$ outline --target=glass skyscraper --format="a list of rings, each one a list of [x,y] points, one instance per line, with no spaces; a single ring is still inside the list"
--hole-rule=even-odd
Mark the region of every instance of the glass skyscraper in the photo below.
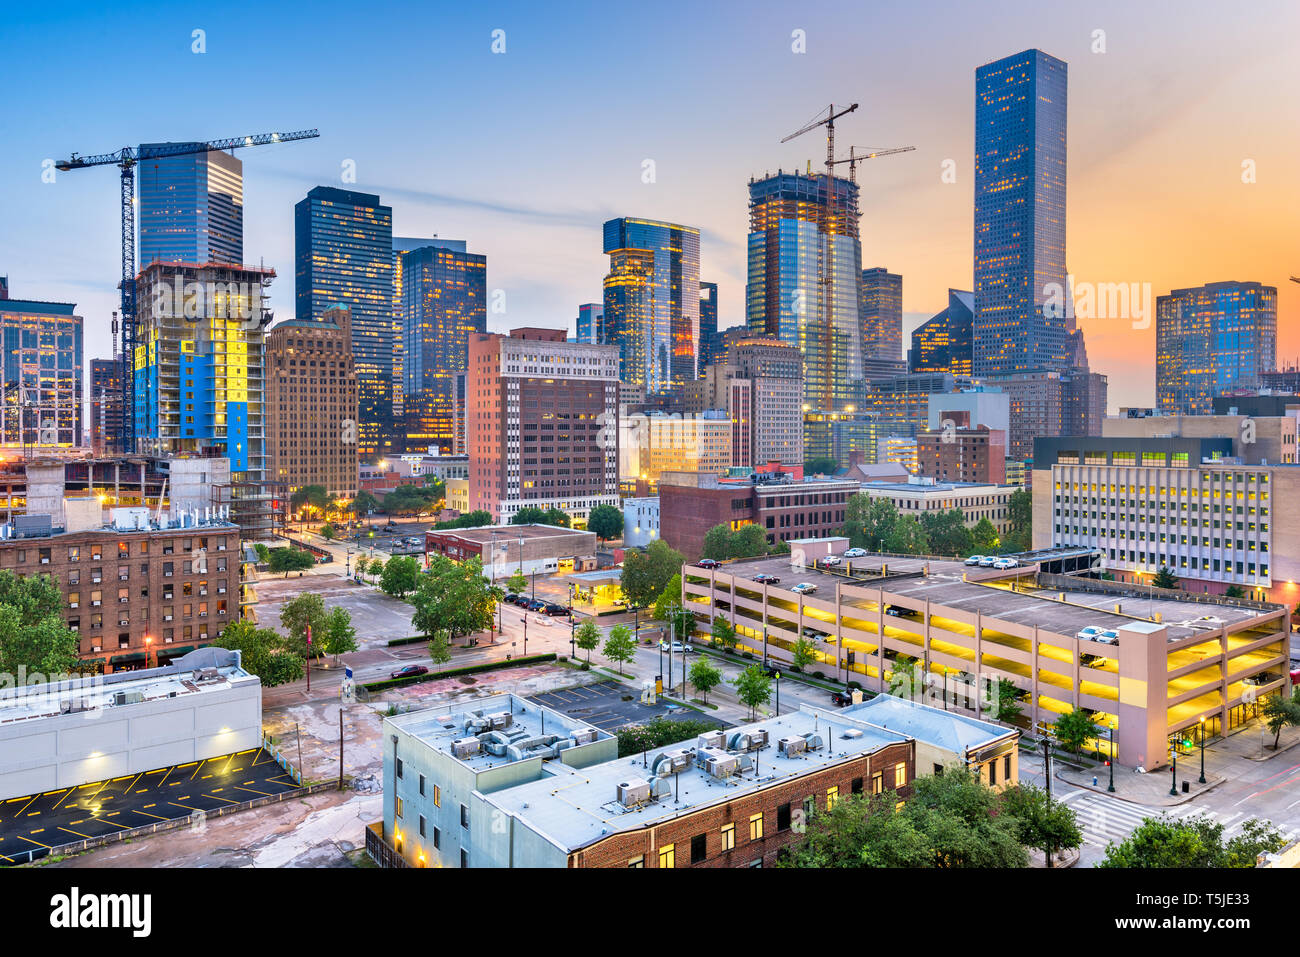
[[[465,241],[431,240],[435,244],[400,252],[404,418],[406,423],[405,452],[422,452],[432,447],[440,454],[452,454],[456,446],[456,374],[466,372],[470,335],[486,332],[486,256],[467,253]]]
[[[865,358],[881,358],[891,360],[900,360],[902,356],[902,275],[890,273],[885,267],[874,267],[861,270],[861,309],[863,336],[863,353]]]
[[[1036,371],[1062,371],[1073,365],[1073,322],[1042,307],[1065,290],[1067,64],[1038,50],[1027,50],[976,69],[974,227],[974,375],[1005,375]]]
[[[7,283],[0,283],[0,340],[4,350],[0,366],[0,449],[30,451],[76,448],[82,445],[83,320],[74,304],[8,299]]]
[[[576,341],[591,344],[605,344],[604,309],[603,303],[589,303],[580,305],[576,325]]]
[[[649,396],[675,391],[696,378],[698,368],[700,288],[700,239],[698,229],[664,222],[623,217],[607,221],[603,227],[603,249],[610,257],[610,270],[604,281],[604,318],[607,344],[620,345],[621,381],[644,388]]]
[[[222,263],[241,264],[243,255],[243,214],[242,161],[231,154],[220,151],[151,158],[140,163],[136,170],[139,227],[138,264],[141,269],[153,262]],[[142,149],[174,144],[142,144]]]
[[[774,175],[750,182],[750,223],[746,296],[746,321],[750,333],[775,337],[800,349],[805,379],[804,404],[810,410],[841,412],[858,401],[864,376],[862,348],[863,334],[860,312],[861,250],[858,229],[858,186],[844,178],[779,171]]]
[[[378,195],[317,186],[295,206],[295,269],[297,318],[316,319],[334,304],[348,305],[352,319],[352,340],[358,386],[358,455],[372,459],[391,452],[401,443],[393,413],[394,316],[394,260],[391,207],[380,204]]]
[[[908,359],[909,373],[933,372],[949,373],[955,376],[968,377],[972,376],[972,351],[973,293],[949,288],[947,307],[913,331]]]
[[[1277,333],[1277,288],[1255,282],[1224,281],[1193,288],[1179,289],[1156,299],[1156,386],[1158,410],[1165,413],[1212,414],[1214,397],[1234,389],[1255,389],[1261,386],[1261,373],[1275,369]]]

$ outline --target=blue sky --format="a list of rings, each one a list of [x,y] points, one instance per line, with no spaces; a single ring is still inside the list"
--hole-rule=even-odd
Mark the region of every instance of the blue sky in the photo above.
[[[743,307],[746,183],[750,175],[822,161],[825,140],[817,133],[779,143],[829,102],[858,101],[861,108],[840,125],[839,145],[918,147],[862,166],[864,265],[883,265],[904,274],[904,306],[914,321],[943,307],[948,287],[970,288],[973,71],[980,64],[1034,45],[1070,63],[1069,266],[1094,281],[1152,282],[1156,296],[1174,287],[1234,277],[1280,284],[1284,354],[1300,353],[1300,338],[1290,334],[1300,303],[1285,275],[1300,272],[1296,170],[1297,4],[1251,3],[1249,13],[1200,2],[1058,4],[1039,2],[929,3],[374,4],[257,5],[26,4],[12,12],[5,28],[10,95],[1,119],[0,185],[6,227],[0,235],[0,268],[16,297],[75,301],[87,320],[87,357],[107,354],[119,259],[115,168],[78,171],[41,183],[41,162],[149,141],[202,139],[318,126],[319,140],[239,151],[245,170],[245,259],[277,268],[277,318],[292,316],[292,207],[314,184],[337,184],[344,161],[355,161],[358,188],[394,206],[395,233],[460,238],[488,258],[488,287],[505,290],[506,314],[489,319],[493,327],[572,324],[578,302],[598,300],[605,268],[599,225],[615,214],[655,217],[701,227],[704,278],[719,282],[723,325],[739,322]],[[1112,375],[1112,406],[1151,402],[1153,333],[1086,323],[1094,367]],[[1258,161],[1259,181],[1245,188],[1239,177],[1242,157]],[[957,184],[939,179],[944,159],[956,161]],[[806,31],[807,53],[791,52],[795,29]],[[195,29],[205,30],[206,53],[190,52]],[[506,53],[491,52],[494,29],[505,30]],[[655,161],[655,183],[641,182],[645,159]],[[1106,53],[1092,53],[1096,29],[1105,30]]]

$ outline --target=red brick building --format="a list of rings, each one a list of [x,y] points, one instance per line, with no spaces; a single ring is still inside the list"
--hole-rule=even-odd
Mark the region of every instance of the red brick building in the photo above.
[[[945,414],[953,418],[965,420],[955,422],[956,428],[921,432],[917,434],[919,475],[943,482],[1004,485],[1006,478],[1007,435],[1005,431],[984,426],[969,428],[969,412],[953,411]]]

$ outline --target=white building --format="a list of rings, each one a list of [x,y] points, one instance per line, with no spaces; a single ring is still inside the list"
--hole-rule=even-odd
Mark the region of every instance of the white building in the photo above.
[[[624,527],[623,543],[625,547],[643,547],[660,538],[660,508],[658,495],[653,497],[631,498],[625,499],[623,503]]]

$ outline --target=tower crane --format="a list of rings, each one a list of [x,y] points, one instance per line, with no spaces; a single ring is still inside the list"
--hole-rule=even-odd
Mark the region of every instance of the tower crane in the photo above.
[[[827,132],[827,176],[831,175],[834,162],[834,123],[836,119],[855,111],[859,104],[854,103],[838,111],[838,113],[833,103],[828,106],[827,116],[816,119],[797,131],[783,138],[780,142],[785,143],[820,126],[826,126]]]
[[[891,155],[916,150],[915,146],[907,146],[898,148],[882,149],[860,154],[855,153],[856,147],[850,146],[849,157],[830,161],[827,165],[832,166],[844,163],[849,163],[849,171],[850,181],[856,184],[856,167],[857,163],[883,156]]]
[[[134,393],[134,353],[136,333],[136,305],[135,288],[136,266],[135,191],[135,166],[140,162],[152,159],[271,144],[318,137],[318,129],[284,133],[276,132],[200,142],[173,143],[123,148],[115,152],[82,157],[74,152],[70,159],[55,164],[56,170],[65,171],[115,164],[121,171],[120,195],[121,261],[120,302],[121,336],[121,352],[119,356],[123,403],[123,432],[124,452],[135,452]]]

